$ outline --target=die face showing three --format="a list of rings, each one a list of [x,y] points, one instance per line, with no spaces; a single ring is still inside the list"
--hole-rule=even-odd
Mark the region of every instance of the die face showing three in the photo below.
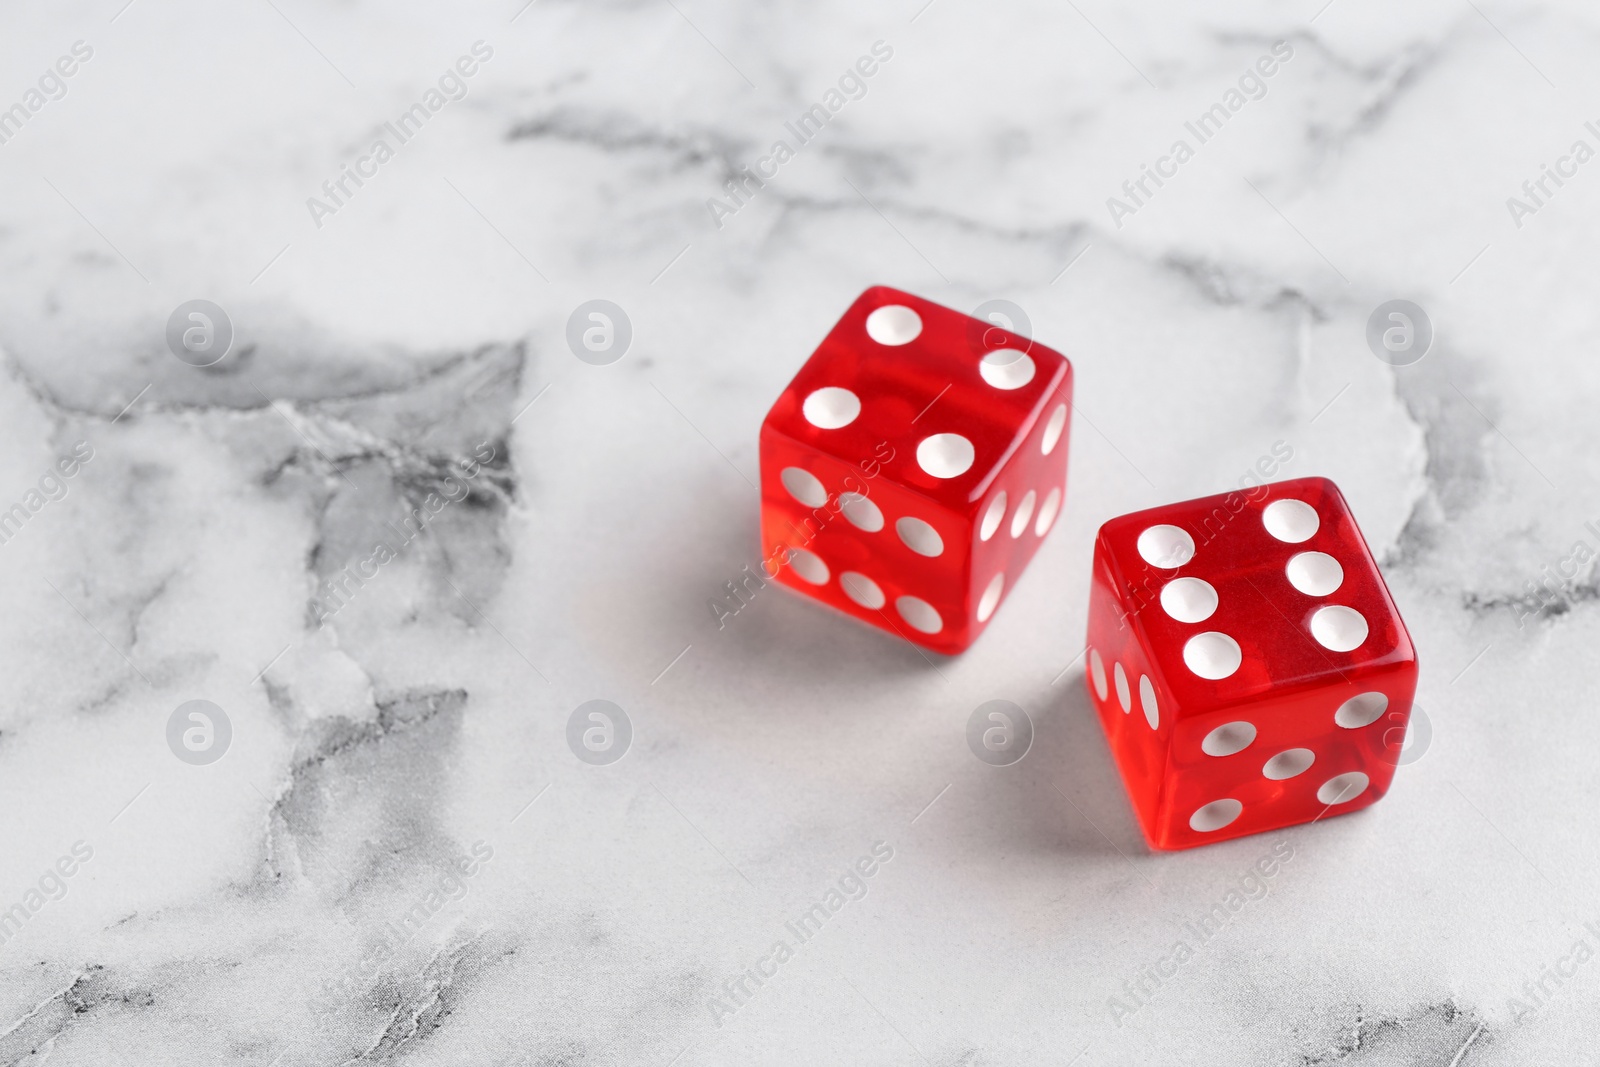
[[[762,553],[778,582],[929,649],[945,653],[961,652],[981,633],[1055,522],[1064,499],[1072,375],[1066,357],[1034,341],[898,290],[875,286],[856,299],[777,400],[761,428]]]
[[[1409,636],[1346,502],[1332,481],[1304,478],[1139,512],[1106,522],[1096,541],[1089,622],[1088,685],[1146,837],[1158,849],[1190,847],[1351,811],[1374,803],[1388,788],[1399,756],[1417,680],[1417,661]]]

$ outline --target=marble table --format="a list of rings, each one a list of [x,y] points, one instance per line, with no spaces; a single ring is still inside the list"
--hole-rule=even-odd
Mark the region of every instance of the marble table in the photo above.
[[[9,4],[0,21],[0,559],[0,649],[0,1064],[1262,1064],[1592,1063],[1600,995],[1595,684],[1600,498],[1595,492],[1600,111],[1592,6],[1488,2],[1216,4],[931,0],[793,5],[532,2],[75,0]],[[1146,850],[1087,699],[1081,657],[1092,534],[1111,515],[1233,487],[1277,448],[1284,476],[1329,475],[1349,496],[1421,653],[1420,713],[1392,792],[1368,812],[1177,854]],[[774,588],[722,619],[709,605],[756,559],[757,428],[770,402],[854,294],[881,281],[965,310],[1004,299],[1077,368],[1067,507],[984,639],[960,658],[937,660]],[[967,750],[967,718],[992,698],[1024,707],[1037,733],[1023,761],[994,768]],[[1368,317],[1395,298],[1423,307],[1435,336],[1421,361],[1394,366],[1368,348]],[[568,319],[594,299],[621,308],[631,335],[619,359],[577,358]],[[596,699],[616,706],[609,763],[568,733],[574,710]]]

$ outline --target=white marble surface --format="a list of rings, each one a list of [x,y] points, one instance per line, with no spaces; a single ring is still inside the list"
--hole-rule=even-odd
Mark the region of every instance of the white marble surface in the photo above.
[[[98,1],[10,4],[0,16],[0,106],[16,102],[78,40],[94,53],[0,150],[0,510],[20,502],[80,440],[94,456],[0,548],[6,678],[0,717],[0,906],[26,913],[0,949],[0,1064],[1216,1064],[1577,1064],[1600,1036],[1595,775],[1596,576],[1585,563],[1534,618],[1515,602],[1600,522],[1594,472],[1600,163],[1587,163],[1517,227],[1505,202],[1600,119],[1592,7],[1490,2],[1230,4],[826,3],[774,7],[682,1],[462,3]],[[1079,664],[1092,531],[1113,514],[1229,487],[1279,440],[1295,450],[1284,475],[1331,475],[1353,502],[1418,645],[1431,741],[1368,813],[1177,855],[1146,852],[1086,701]],[[934,670],[913,649],[772,589],[718,631],[705,602],[755,557],[756,432],[770,401],[854,294],[880,281],[962,308],[1008,298],[1076,365],[1079,390],[1065,515],[982,642]],[[706,203],[879,40],[894,53],[827,127],[719,229]],[[497,457],[421,535],[321,627],[317,589],[485,441]],[[319,228],[305,203],[480,39],[494,54],[437,115]],[[1293,56],[1138,212],[1116,226],[1105,203],[1281,39]],[[894,851],[850,903],[729,1016],[709,1006],[877,841]],[[1270,884],[1125,1020],[1109,1007],[1274,846],[1293,850]],[[168,354],[162,330],[174,306],[200,296],[223,305],[239,333],[229,356],[203,371]],[[1395,296],[1422,303],[1439,329],[1429,356],[1397,371],[1366,350],[1367,314]],[[982,765],[963,741],[971,709],[999,697],[1029,709],[1039,738],[1016,767]],[[593,297],[624,306],[636,336],[620,363],[591,367],[566,349],[566,316]],[[568,714],[595,697],[624,706],[636,735],[620,763],[587,767],[566,746]],[[192,698],[219,704],[234,729],[224,758],[192,767],[167,748],[167,718]],[[420,900],[428,921],[370,976],[360,960]],[[440,874],[482,841],[470,879]]]

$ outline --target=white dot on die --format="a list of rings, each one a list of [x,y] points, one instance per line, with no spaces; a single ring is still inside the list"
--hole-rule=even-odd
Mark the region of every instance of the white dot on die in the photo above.
[[[990,582],[981,597],[976,612],[977,622],[985,622],[992,615],[998,604],[1004,587],[1004,574],[998,572]]]
[[[1316,756],[1312,750],[1304,748],[1293,748],[1280,753],[1268,760],[1263,767],[1263,775],[1270,780],[1279,781],[1295,777],[1310,768]]]
[[[1357,798],[1366,790],[1370,782],[1367,775],[1358,771],[1338,775],[1326,781],[1317,791],[1317,800],[1326,805],[1341,804]]]
[[[847,571],[840,574],[840,584],[849,598],[859,605],[870,610],[877,610],[883,607],[886,601],[885,595],[878,584],[859,572]]]
[[[1337,725],[1347,729],[1356,729],[1364,727],[1376,721],[1386,711],[1388,704],[1388,697],[1381,692],[1369,691],[1348,699],[1336,710],[1334,718]]]
[[[980,362],[979,370],[984,381],[995,388],[1009,390],[1020,388],[1033,379],[1036,370],[1034,362],[1026,353],[1012,349],[1000,349],[987,353]]]
[[[951,433],[941,433],[926,438],[917,446],[917,461],[922,470],[934,477],[945,479],[957,477],[970,469],[976,457],[972,442],[962,435]]]
[[[1140,704],[1150,728],[1154,730],[1159,729],[1159,710],[1153,685],[1147,675],[1141,675],[1139,684]]]
[[[1118,701],[1124,713],[1131,713],[1132,705],[1130,689],[1126,674],[1121,663],[1117,661],[1114,665],[1113,675]]]
[[[811,584],[820,585],[828,581],[830,572],[825,562],[818,555],[803,549],[789,549],[788,562],[798,576]]]
[[[1108,693],[1107,681],[1103,661],[1097,650],[1091,650],[1089,656],[1090,676],[1097,698],[1102,701],[1106,700]]]
[[[796,500],[808,506],[819,507],[827,502],[827,492],[819,479],[809,472],[797,467],[787,467],[781,472],[780,479],[785,488]]]
[[[1307,540],[1319,529],[1320,521],[1318,514],[1310,505],[1295,499],[1280,499],[1268,504],[1263,511],[1262,521],[1269,534],[1278,540],[1288,543],[1299,543]]]
[[[1241,814],[1243,805],[1240,801],[1230,798],[1225,798],[1207,804],[1196,810],[1188,821],[1191,829],[1202,833],[1213,832],[1229,825]]]
[[[895,601],[897,611],[905,622],[916,630],[926,634],[937,634],[942,628],[942,620],[936,610],[927,602],[919,598],[911,596],[901,596]]]
[[[1064,404],[1058,406],[1049,418],[1041,438],[1041,453],[1048,456],[1059,442],[1066,424],[1067,416],[1067,409]]]
[[[990,539],[999,527],[1005,511],[1007,502],[1007,494],[1002,490],[996,496],[986,510],[980,524],[979,537],[982,542]]]
[[[1237,642],[1227,634],[1215,631],[1210,631],[1192,637],[1184,646],[1183,657],[1186,664],[1196,675],[1213,681],[1230,677],[1242,663],[1242,652]]]
[[[1256,728],[1252,723],[1240,720],[1224,724],[1212,730],[1201,742],[1201,749],[1205,754],[1215,757],[1229,756],[1243,750],[1253,743],[1257,734]]]
[[[1325,596],[1335,592],[1342,583],[1343,574],[1342,567],[1333,556],[1319,552],[1302,552],[1290,558],[1285,569],[1286,577],[1295,589],[1309,596]]]
[[[896,532],[904,544],[913,551],[923,556],[936,557],[942,553],[944,546],[941,536],[929,523],[917,518],[909,516],[898,519],[895,525]]]
[[[848,492],[839,495],[838,502],[843,513],[850,523],[867,532],[876,532],[882,529],[884,522],[882,511],[869,499],[864,494]]]
[[[1176,621],[1186,623],[1198,623],[1210,617],[1215,611],[1219,602],[1217,592],[1211,584],[1201,579],[1190,577],[1180,577],[1166,584],[1161,590],[1160,601],[1163,610]]]
[[[1353,609],[1342,605],[1320,608],[1311,616],[1310,627],[1313,637],[1328,650],[1339,652],[1349,652],[1360,646],[1368,636],[1368,625],[1364,617]]]
[[[1010,532],[1013,538],[1019,538],[1026,529],[1035,507],[1036,495],[1033,490],[1029,490],[1019,503],[1013,515]]]
[[[802,412],[807,421],[820,429],[837,429],[852,423],[860,413],[861,405],[859,398],[850,390],[839,387],[826,387],[814,391],[806,397],[802,407]]]
[[[1057,487],[1051,489],[1040,509],[1039,515],[1035,523],[1035,535],[1042,537],[1047,533],[1057,516],[1060,508],[1062,497],[1061,489]]]
[[[876,309],[867,316],[866,329],[870,338],[883,345],[894,346],[904,345],[915,339],[922,332],[922,322],[919,315],[912,309],[903,305],[888,305]]]
[[[1147,528],[1139,534],[1136,545],[1140,555],[1149,565],[1169,569],[1180,567],[1193,559],[1195,547],[1192,537],[1180,527],[1164,524],[1159,524]]]

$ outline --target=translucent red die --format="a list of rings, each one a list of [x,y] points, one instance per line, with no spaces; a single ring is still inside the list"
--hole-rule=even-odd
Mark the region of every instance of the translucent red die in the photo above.
[[[874,286],[850,306],[777,400],[761,426],[760,451],[764,566],[783,585],[937,652],[960,653],[981,633],[1055,522],[1064,499],[1072,374],[1066,357],[1026,337],[898,290]]]
[[[1307,477],[1119,516],[1103,525],[1095,542],[1086,674],[1090,692],[1145,836],[1155,849],[1181,849],[1363,809],[1386,793],[1397,765],[1416,686],[1418,666],[1411,640],[1344,497],[1328,479]]]

